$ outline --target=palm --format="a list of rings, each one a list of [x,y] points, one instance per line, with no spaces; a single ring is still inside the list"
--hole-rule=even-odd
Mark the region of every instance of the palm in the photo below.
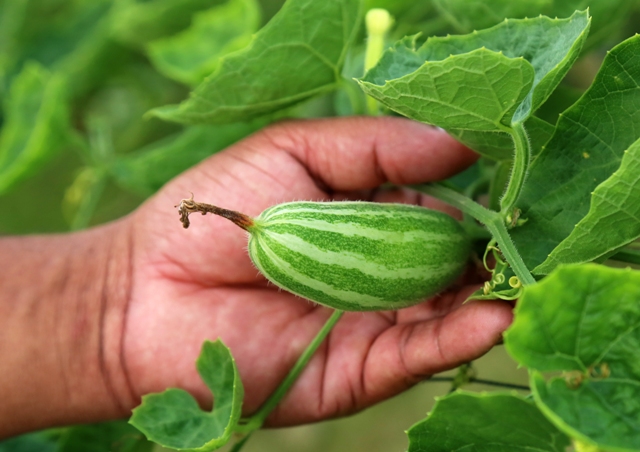
[[[267,284],[250,262],[246,252],[246,234],[230,222],[218,217],[191,215],[192,227],[184,231],[173,206],[193,192],[198,200],[255,216],[270,205],[292,200],[328,200],[348,197],[390,201],[408,201],[402,193],[365,191],[384,182],[381,171],[368,174],[354,165],[337,165],[306,143],[301,144],[286,126],[279,131],[258,135],[190,170],[167,186],[134,215],[134,281],[125,334],[125,363],[134,392],[139,395],[175,386],[187,389],[205,403],[211,398],[195,372],[194,363],[203,340],[220,338],[231,348],[246,388],[244,413],[254,412],[279,383],[332,312]],[[396,312],[346,314],[269,421],[282,426],[349,413],[400,391],[422,378],[478,356],[491,347],[510,318],[509,308],[501,303],[470,304],[460,307],[468,290],[464,289],[457,293],[449,293],[421,305]],[[353,151],[350,156],[367,164],[372,155]]]

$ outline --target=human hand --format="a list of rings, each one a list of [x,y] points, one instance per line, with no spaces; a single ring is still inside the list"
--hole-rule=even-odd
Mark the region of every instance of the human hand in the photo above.
[[[191,228],[185,231],[173,206],[193,192],[198,200],[254,216],[273,204],[296,200],[331,200],[360,199],[387,202],[408,202],[443,208],[438,203],[423,196],[396,189],[377,189],[382,183],[408,184],[443,179],[473,163],[475,155],[440,131],[407,120],[387,117],[286,122],[267,128],[180,175],[127,219],[132,237],[131,288],[122,329],[109,332],[122,338],[106,342],[121,347],[122,368],[110,372],[126,383],[131,396],[121,396],[120,405],[132,409],[142,395],[178,386],[192,392],[204,405],[211,403],[211,396],[195,371],[194,363],[203,340],[221,338],[232,351],[245,387],[244,415],[254,413],[277,386],[332,312],[268,284],[252,265],[246,251],[246,233],[228,221],[217,217],[193,215]],[[474,287],[459,287],[416,306],[398,311],[346,313],[284,399],[268,419],[269,426],[293,425],[348,414],[391,396],[432,375],[481,356],[495,344],[511,320],[511,306],[500,301],[462,303]]]

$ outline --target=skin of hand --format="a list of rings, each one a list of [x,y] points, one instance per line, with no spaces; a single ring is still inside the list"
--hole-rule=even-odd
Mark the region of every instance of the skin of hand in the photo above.
[[[0,241],[0,254],[13,246],[37,250],[41,260],[49,252],[77,257],[76,264],[65,264],[81,274],[67,279],[64,293],[72,293],[78,285],[83,294],[49,304],[59,319],[25,345],[33,358],[43,355],[39,364],[15,356],[11,365],[31,367],[30,377],[0,377],[0,396],[10,391],[18,382],[49,386],[36,393],[37,401],[51,399],[47,410],[36,419],[14,413],[24,409],[24,396],[0,410],[0,421],[13,413],[14,420],[0,430],[0,436],[64,423],[95,421],[128,416],[144,394],[178,386],[191,392],[204,407],[211,407],[211,396],[193,366],[204,340],[221,339],[232,350],[245,388],[244,415],[251,415],[272,393],[333,311],[278,289],[260,276],[247,255],[247,234],[228,220],[213,216],[190,215],[191,227],[183,230],[175,205],[194,192],[196,200],[255,216],[273,204],[297,200],[321,201],[359,199],[386,202],[410,202],[443,209],[441,203],[404,190],[379,188],[383,183],[410,184],[445,179],[475,162],[476,155],[437,129],[399,118],[351,118],[283,122],[267,128],[212,157],[174,179],[129,216],[114,223],[78,234]],[[267,426],[288,426],[349,414],[396,394],[433,375],[479,357],[497,343],[512,320],[511,305],[500,301],[463,302],[476,286],[459,286],[417,306],[397,311],[346,313],[308,364],[306,369],[267,421]],[[28,312],[5,308],[10,319],[28,317]],[[43,346],[41,335],[47,336],[52,354],[44,356]],[[68,333],[50,335],[54,326],[68,325]],[[0,357],[12,353],[0,345]],[[26,332],[16,326],[15,338]],[[29,270],[47,272],[32,264]],[[72,299],[75,307],[64,313]],[[46,383],[37,375],[48,374]],[[85,259],[90,249],[93,259]]]

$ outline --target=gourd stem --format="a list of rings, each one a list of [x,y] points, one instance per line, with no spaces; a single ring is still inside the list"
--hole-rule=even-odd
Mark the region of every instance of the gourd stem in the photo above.
[[[243,433],[250,432],[260,428],[268,416],[286,394],[304,369],[311,358],[338,321],[345,312],[340,310],[335,310],[331,316],[325,323],[322,328],[312,341],[304,351],[286,377],[275,391],[260,409],[243,424],[237,427],[236,431]]]
[[[509,182],[500,203],[501,207],[501,213],[504,219],[513,213],[514,207],[520,194],[526,178],[530,161],[530,143],[522,122],[513,123],[509,130],[514,142],[515,151],[512,170]]]
[[[180,215],[180,219],[185,229],[189,227],[190,223],[189,219],[189,215],[196,212],[200,212],[203,216],[209,213],[223,217],[231,221],[238,226],[249,232],[254,225],[254,220],[250,217],[242,213],[217,207],[213,205],[194,201],[192,194],[190,199],[184,199],[176,206]]]
[[[516,275],[525,286],[535,284],[535,280],[529,271],[517,250],[506,227],[504,219],[500,213],[487,209],[469,198],[455,191],[440,184],[435,183],[433,184],[417,185],[409,186],[410,188],[446,202],[450,204],[484,224],[497,242],[502,253]]]

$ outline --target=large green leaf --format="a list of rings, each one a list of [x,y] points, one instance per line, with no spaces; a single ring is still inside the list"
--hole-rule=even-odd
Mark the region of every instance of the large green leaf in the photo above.
[[[212,451],[221,447],[228,442],[240,417],[244,391],[235,363],[228,348],[219,340],[215,342],[206,341],[203,345],[202,350],[196,364],[200,376],[214,395],[214,409],[210,412],[202,411],[193,397],[182,389],[168,389],[162,393],[143,396],[143,403],[134,409],[130,422],[151,440],[165,447],[196,452]]]
[[[508,351],[518,362],[532,370],[531,382],[537,404],[556,425],[571,436],[595,443],[606,449],[627,450],[640,450],[640,330],[640,272],[616,269],[591,264],[560,267],[540,283],[527,288],[516,306],[515,321],[505,335],[505,343]],[[563,375],[546,380],[541,373],[563,371]]]
[[[152,144],[136,152],[124,155],[116,159],[110,168],[112,174],[118,183],[125,188],[146,196],[153,194],[169,180],[213,154],[222,150],[228,146],[258,129],[261,124],[236,123],[228,125],[214,126],[191,126],[181,133]]]
[[[222,56],[245,47],[250,41],[254,32],[258,29],[260,22],[260,7],[256,0],[229,0],[226,4],[198,13],[194,16],[192,24],[187,30],[172,36],[151,42],[148,47],[149,56],[155,67],[162,73],[171,78],[189,85],[197,85],[207,76],[214,72]]]
[[[546,419],[535,405],[514,394],[483,394],[458,392],[439,399],[429,417],[415,425],[408,431],[409,441],[409,452],[450,452],[455,451],[500,452],[522,451],[537,452],[563,452],[569,444],[568,438]]]
[[[541,264],[558,244],[568,237],[576,226],[589,212],[592,192],[618,169],[624,153],[640,136],[640,37],[636,36],[620,44],[610,51],[591,87],[579,101],[559,118],[554,135],[531,166],[526,184],[517,203],[527,221],[524,225],[511,231],[517,247],[528,267],[532,269]],[[595,246],[601,241],[600,237],[589,236],[579,245],[584,248]],[[611,229],[618,226],[609,222]]]
[[[335,88],[341,79],[341,70],[346,53],[358,30],[363,8],[360,0],[288,0],[278,14],[262,29],[257,33],[249,46],[224,58],[220,63],[217,70],[193,91],[189,99],[177,106],[169,106],[151,111],[161,118],[174,121],[192,123],[224,123],[240,121],[272,112],[289,106]]]
[[[589,262],[608,254],[640,237],[640,140],[637,140],[623,155],[620,167],[612,176],[597,187],[591,197],[591,202],[588,214],[577,224],[569,236],[558,245],[544,262],[533,270],[535,274],[549,274],[558,264],[579,263]]]
[[[39,170],[69,138],[69,132],[66,90],[64,78],[52,74],[34,61],[26,66],[14,80],[4,104],[5,123],[0,131],[0,194],[8,190],[17,183]]]
[[[62,434],[58,442],[58,446],[55,452],[151,452],[154,446],[154,444],[145,439],[143,435],[132,426],[125,421],[113,421],[103,423],[87,425],[80,425],[68,428]]]
[[[478,150],[486,150],[486,143],[496,139],[496,135],[509,133],[512,122],[524,122],[550,95],[576,59],[588,32],[590,20],[586,12],[577,12],[569,19],[551,19],[544,17],[519,20],[507,20],[492,28],[467,35],[428,39],[424,45],[416,50],[414,38],[405,38],[384,54],[378,65],[368,72],[360,82],[365,91],[393,110],[417,120],[437,125],[456,135],[467,135],[465,142]],[[502,152],[489,156],[499,159],[508,158]]]

